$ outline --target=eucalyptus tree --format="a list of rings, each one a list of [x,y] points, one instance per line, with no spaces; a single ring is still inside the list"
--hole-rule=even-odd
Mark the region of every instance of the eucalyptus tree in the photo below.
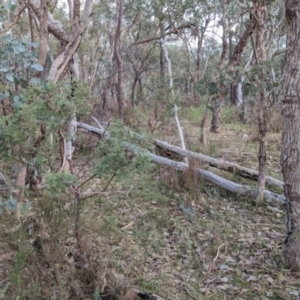
[[[287,35],[287,45],[286,62],[284,70],[283,96],[282,103],[282,112],[284,120],[282,146],[282,170],[284,181],[284,188],[286,199],[286,232],[287,236],[284,247],[284,256],[286,264],[295,271],[299,271],[300,267],[300,176],[300,140],[299,138],[300,126],[300,62],[299,58],[300,52],[300,4],[298,1],[286,0],[285,4],[286,12],[286,18],[288,26]]]
[[[36,38],[34,36],[37,32],[39,37],[37,40],[39,43],[37,51],[37,61],[30,67],[35,69],[31,77],[26,79],[26,85],[32,85],[39,84],[44,81],[49,82],[56,83],[64,77],[69,69],[73,80],[78,76],[78,69],[76,65],[74,57],[89,23],[89,19],[92,12],[93,4],[93,0],[86,0],[83,9],[80,0],[68,1],[69,9],[69,23],[66,27],[60,20],[54,18],[47,0],[30,0],[26,2],[21,1],[14,5],[9,2],[5,3],[10,7],[12,17],[7,20],[7,24],[3,29],[1,33],[2,37],[8,39],[12,38],[14,32],[14,28],[19,20],[23,20],[26,16],[25,11],[29,14],[29,29],[32,31],[28,33],[32,40]],[[76,130],[76,112],[75,107],[71,100],[66,106],[65,113],[65,124],[61,126],[60,134],[61,144],[61,155],[62,163],[60,168],[60,172],[70,169],[70,163],[72,159],[72,154],[74,150],[73,141]],[[30,159],[21,153],[19,169],[17,180],[17,184],[20,188],[19,198],[22,198],[25,183],[26,167]],[[7,66],[8,70],[2,70],[6,78],[13,82],[16,86],[20,86],[25,77],[20,80],[18,72],[14,77],[13,74],[14,66]],[[31,53],[36,44],[32,43],[25,46],[20,42],[17,51],[19,53]],[[58,41],[59,47],[56,53],[50,48],[52,44],[49,35],[51,35]],[[49,62],[48,57],[51,52],[56,58]],[[41,129],[41,135],[46,133]],[[6,63],[2,58],[2,65]],[[45,67],[47,62],[50,67]],[[27,137],[30,141],[30,136]],[[56,152],[59,153],[59,148]],[[24,11],[24,4],[26,9]]]

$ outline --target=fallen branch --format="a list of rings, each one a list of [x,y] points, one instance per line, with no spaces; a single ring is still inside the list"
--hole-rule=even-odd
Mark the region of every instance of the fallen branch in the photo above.
[[[254,197],[256,196],[256,189],[249,186],[245,185],[238,184],[234,182],[221,177],[209,171],[203,170],[198,168],[194,170],[200,178],[217,186],[233,193],[238,194],[243,196]],[[130,151],[137,154],[139,153],[143,153],[149,157],[152,161],[158,164],[164,165],[173,169],[184,172],[190,168],[186,164],[155,155],[136,146],[128,143],[125,144],[126,148]],[[274,201],[278,203],[285,203],[285,198],[283,195],[279,195],[270,191],[266,190],[264,192],[264,197],[269,200]]]
[[[227,170],[244,177],[253,180],[258,174],[258,172],[254,170],[245,168],[233,163],[217,159],[197,153],[188,150],[184,150],[178,147],[156,139],[154,143],[160,146],[170,147],[170,150],[183,156],[189,156],[203,161],[219,168],[223,165],[223,170]],[[255,188],[245,185],[238,184],[234,182],[221,177],[209,171],[196,168],[194,170],[200,178],[217,186],[233,193],[244,196],[255,197],[257,192]],[[174,161],[170,159],[155,155],[152,153],[137,146],[128,143],[124,143],[124,146],[130,151],[136,154],[143,153],[149,157],[154,162],[174,169],[182,172],[188,170],[189,167],[185,163]],[[263,196],[267,199],[275,202],[284,204],[286,201],[284,196],[265,190]],[[77,122],[77,126],[102,136],[103,132],[100,133],[100,129],[94,127],[86,124]],[[276,179],[267,176],[267,182],[278,187],[283,187],[283,183]],[[136,137],[141,138],[140,134],[133,133]]]
[[[156,139],[155,138],[154,143],[158,146],[173,152],[180,155],[193,158],[200,161],[208,164],[212,167],[214,167],[222,170],[227,171],[240,176],[244,178],[252,180],[257,182],[258,176],[258,171],[252,169],[246,168],[235,163],[230,162],[220,159],[213,158],[202,154],[193,152],[188,150],[185,150],[181,148],[163,141]],[[270,186],[276,187],[282,189],[284,184],[283,182],[270,176],[266,176],[266,184]]]
[[[98,135],[102,137],[102,136],[105,132],[104,128],[102,126],[102,130],[101,128],[97,128],[93,126],[91,126],[85,123],[80,122],[76,122],[76,126],[79,128],[83,129],[87,131]]]

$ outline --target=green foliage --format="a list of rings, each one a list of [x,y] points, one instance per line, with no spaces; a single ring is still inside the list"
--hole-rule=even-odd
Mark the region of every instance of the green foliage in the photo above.
[[[4,212],[5,208],[8,212],[15,212],[17,209],[17,199],[11,195],[10,195],[9,199],[0,199],[0,215]],[[22,203],[20,210],[23,213],[29,211],[30,207],[31,209],[31,203],[29,202],[25,202],[27,203]]]
[[[43,67],[36,62],[37,58],[37,52],[38,44],[29,42],[27,38],[21,39],[23,40],[15,39],[10,35],[6,35],[1,39],[0,48],[0,78],[3,83],[19,83],[23,87],[27,86],[27,81],[32,78],[32,73],[37,70],[39,71],[43,71]],[[4,92],[0,93],[0,100],[7,96],[7,93]]]
[[[74,110],[76,104],[76,109],[80,112],[84,112],[86,109],[82,102],[82,98],[85,97],[86,89],[79,87],[74,98],[70,99],[70,86],[55,84],[46,84],[43,86],[39,85],[30,87],[24,90],[20,97],[14,97],[14,113],[9,115],[0,117],[0,138],[2,142],[0,146],[1,157],[7,160],[12,161],[19,160],[21,155],[28,157],[28,161],[31,165],[35,165],[40,167],[44,164],[56,165],[54,162],[59,155],[58,151],[53,151],[53,149],[57,149],[60,137],[59,133],[63,129]],[[53,139],[50,141],[49,135],[53,134]],[[43,126],[45,133],[41,132]],[[34,160],[29,159],[34,155]],[[22,153],[19,153],[20,149],[22,149]]]
[[[64,173],[58,174],[60,173],[50,173],[50,172],[45,175],[45,185],[47,193],[54,198],[57,197],[61,196],[69,187],[75,185],[77,181],[75,175],[68,173],[62,172]]]
[[[0,290],[0,300],[4,299],[6,292],[8,289],[10,285],[10,283],[7,283],[4,288]]]
[[[13,211],[12,212],[16,211],[17,205],[17,199],[12,197],[11,196],[9,200],[1,200],[0,198],[0,214],[2,214],[4,208],[5,208],[9,211]]]
[[[192,107],[192,106],[185,108],[185,113],[184,117],[185,117],[192,122],[198,122],[200,123],[202,117],[205,111],[206,107],[205,105],[201,105],[197,107]]]
[[[214,75],[210,78],[201,80],[196,86],[196,88],[201,95],[214,95],[221,94],[225,95],[225,92],[228,85],[233,81],[231,77],[231,74],[223,72],[225,71],[223,70],[217,70]]]
[[[24,269],[26,264],[26,260],[28,256],[29,252],[27,249],[22,249],[17,252],[14,261],[11,272],[10,273],[10,278],[11,288],[13,288],[14,294],[19,296],[19,295],[23,294],[24,290],[24,280],[22,277],[22,272]]]
[[[141,143],[142,142],[141,137],[136,136],[136,137],[125,134],[125,136],[123,127],[118,127],[110,131],[110,136],[106,138],[103,142],[99,144],[98,149],[98,156],[100,157],[98,161],[95,165],[93,170],[95,174],[99,174],[99,176],[112,175],[112,174],[120,176],[125,179],[130,173],[132,175],[133,172],[138,173],[144,172],[146,170],[151,166],[148,156],[143,153],[140,153],[136,155],[132,155],[130,151],[125,150],[125,143],[136,142],[138,137],[138,142]]]

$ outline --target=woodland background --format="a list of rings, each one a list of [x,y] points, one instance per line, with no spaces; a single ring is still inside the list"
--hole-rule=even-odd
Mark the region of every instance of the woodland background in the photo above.
[[[50,0],[5,1],[0,2],[0,105],[0,178],[1,182],[0,219],[0,299],[299,299],[300,243],[298,239],[299,199],[297,168],[299,163],[298,150],[298,95],[298,56],[297,29],[300,22],[300,4],[294,1],[192,0],[118,0],[114,1],[70,0],[65,2]]]

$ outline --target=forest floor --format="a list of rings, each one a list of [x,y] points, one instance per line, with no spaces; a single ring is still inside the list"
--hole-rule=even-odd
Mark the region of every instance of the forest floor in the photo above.
[[[99,228],[107,227],[105,232],[116,233],[111,235],[115,249],[110,254],[119,270],[129,278],[133,279],[133,284],[156,293],[166,298],[177,299],[299,299],[299,278],[284,267],[280,258],[285,237],[284,206],[271,203],[266,203],[259,207],[253,206],[253,199],[242,198],[195,179],[192,174],[181,175],[160,166],[159,176],[145,175],[138,187],[133,185],[126,196],[114,196],[100,201]],[[199,144],[199,126],[201,118],[201,110],[196,108],[189,108],[180,115],[188,149],[241,164],[247,167],[257,169],[257,161],[258,141],[256,137],[255,122],[244,124],[238,121],[231,108],[223,108],[222,125],[220,134],[211,134],[208,129],[208,144],[204,147]],[[270,175],[280,179],[280,149],[281,133],[269,132],[267,169]],[[178,145],[178,138],[175,124],[169,125],[158,130],[157,137]],[[211,168],[211,170],[234,181],[255,185],[247,180]]]
[[[92,296],[80,299],[100,299],[104,291],[110,290],[123,295],[118,298],[106,298],[132,300],[129,287],[133,286],[156,294],[166,299],[180,300],[201,299],[261,299],[300,299],[299,276],[284,267],[281,257],[282,249],[285,237],[284,206],[266,201],[260,206],[254,206],[252,199],[231,194],[212,185],[199,181],[190,170],[183,175],[155,164],[147,172],[113,180],[107,191],[100,197],[95,197],[85,200],[81,218],[82,228],[89,253],[99,272],[97,276],[101,279]],[[207,133],[209,141],[205,147],[199,144],[199,125],[204,108],[187,108],[180,113],[180,120],[185,136],[188,149],[257,169],[257,156],[258,144],[256,136],[255,122],[245,124],[237,120],[235,109],[224,107],[222,114],[222,124],[220,134]],[[270,132],[268,148],[268,174],[280,179],[280,147],[281,133]],[[154,133],[154,136],[174,144],[178,144],[178,136],[173,119]],[[255,185],[247,180],[220,171],[216,169],[210,169],[220,175],[235,181]],[[102,179],[94,179],[89,189],[103,185]],[[10,245],[1,242],[1,247],[7,251],[12,247],[10,238]],[[66,228],[64,236],[72,235],[72,229]],[[68,247],[75,243],[74,238],[68,238]],[[206,169],[207,167],[192,161],[191,163]],[[2,296],[0,291],[0,299],[17,299]],[[78,299],[61,297],[56,299]],[[12,266],[9,271],[17,271]],[[69,262],[72,258],[63,258]],[[36,299],[23,297],[18,299]],[[10,276],[12,284],[14,277]]]

